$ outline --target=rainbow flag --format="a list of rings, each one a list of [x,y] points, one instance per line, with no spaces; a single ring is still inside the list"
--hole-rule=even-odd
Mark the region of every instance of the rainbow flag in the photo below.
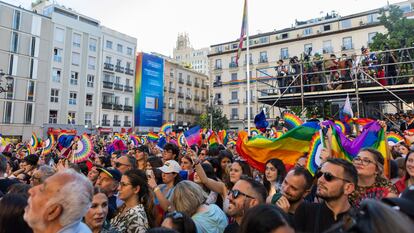
[[[141,136],[140,139],[140,141],[142,145],[146,145],[147,143],[148,142],[146,137],[145,136]]]
[[[250,132],[252,137],[259,135],[261,135],[261,131],[259,129],[255,128],[251,128]]]
[[[116,140],[123,140],[123,136],[121,134],[117,133],[115,133],[112,138],[112,142]]]
[[[230,139],[227,145],[228,146],[235,146],[236,144],[236,140],[235,142],[232,138],[231,141]]]
[[[161,128],[160,129],[159,133],[160,135],[164,135],[166,136],[170,134],[172,132],[173,128],[173,123],[168,122],[164,124],[163,124]]]
[[[243,158],[247,160],[249,164],[260,171],[264,171],[266,161],[273,158],[277,158],[283,161],[284,165],[294,166],[296,160],[309,151],[311,141],[313,136],[321,127],[315,122],[308,122],[291,130],[279,138],[275,139],[271,138],[267,138],[261,135],[256,136],[249,139],[247,133],[243,131],[239,133],[237,143],[237,151]]]
[[[44,144],[42,153],[43,155],[47,155],[51,153],[52,150],[55,143],[55,139],[53,134],[49,134],[48,139],[44,141]]]
[[[218,147],[219,143],[219,141],[215,132],[213,131],[208,139],[209,148],[213,148]]]
[[[347,130],[346,131],[346,127],[343,122],[336,120],[334,122],[337,127],[339,127],[339,128],[343,134],[346,134]]]
[[[228,135],[226,130],[220,130],[218,133],[219,140],[221,141],[223,145],[227,145],[228,141]]]
[[[152,142],[154,142],[158,141],[159,137],[159,135],[153,132],[149,132],[147,136],[147,139]]]
[[[179,133],[177,139],[177,143],[179,147],[185,147],[187,144],[186,139],[184,135],[184,133]]]
[[[36,135],[35,132],[32,132],[32,135],[29,142],[29,146],[34,150],[36,150],[39,144],[39,140]]]
[[[320,131],[316,133],[315,133],[310,143],[310,147],[308,153],[308,158],[306,167],[313,176],[321,164],[320,156],[321,152],[324,147],[323,144],[323,140],[321,140],[321,136],[322,132]]]
[[[402,141],[404,142],[405,139],[401,136],[398,134],[394,132],[389,132],[387,135],[387,139],[388,143],[390,141],[396,143],[398,143]]]
[[[303,124],[303,121],[297,116],[291,113],[287,112],[285,113],[284,113],[283,117],[286,125],[289,130],[299,126]]]
[[[140,143],[141,142],[139,136],[132,134],[129,136],[130,140],[134,146],[138,146]]]
[[[240,57],[243,47],[244,37],[247,35],[248,31],[248,5],[247,0],[245,0],[244,5],[244,7],[242,19],[242,23],[240,36],[238,50],[236,56],[236,64],[238,64],[238,61]],[[249,44],[246,45],[249,46]]]
[[[188,146],[197,145],[201,142],[200,127],[198,125],[191,128],[185,132],[184,133],[185,138]]]
[[[365,125],[374,121],[373,119],[365,118],[353,118],[352,117],[351,122],[357,124],[361,126],[365,126]]]

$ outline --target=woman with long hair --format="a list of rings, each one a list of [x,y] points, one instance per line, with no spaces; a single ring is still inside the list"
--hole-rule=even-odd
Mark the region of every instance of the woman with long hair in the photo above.
[[[405,158],[404,164],[405,172],[405,176],[404,176],[399,180],[395,183],[395,185],[399,193],[402,193],[406,188],[407,187],[411,187],[409,186],[414,185],[414,151],[410,151],[406,157]]]
[[[106,222],[106,218],[108,214],[108,198],[106,194],[98,187],[94,187],[94,195],[92,200],[92,204],[87,213],[85,214],[84,219],[85,224],[91,229],[92,233],[108,233],[117,232],[115,231],[109,227],[109,223]]]
[[[27,197],[19,194],[11,193],[12,194],[7,194],[0,199],[0,233],[13,233],[17,232],[22,233],[32,233],[32,230],[24,220],[23,218],[24,210],[27,205]]]
[[[154,214],[154,207],[152,194],[149,189],[146,173],[142,171],[134,169],[126,172],[122,177],[118,189],[119,193],[118,198],[125,202],[118,210],[116,216],[111,219],[111,224],[118,232],[137,232],[142,233],[146,232],[149,228],[154,226],[153,218]]]
[[[293,233],[295,232],[291,226],[290,226],[284,213],[281,209],[274,205],[266,205],[262,204],[254,207],[248,210],[243,218],[242,223],[239,230],[240,233],[248,233],[252,232],[259,233],[271,233],[276,232]]]
[[[263,179],[263,183],[266,188],[268,195],[266,202],[270,204],[271,200],[276,193],[279,193],[281,186],[286,175],[286,169],[282,161],[278,159],[271,159],[266,162],[265,167],[265,175]]]

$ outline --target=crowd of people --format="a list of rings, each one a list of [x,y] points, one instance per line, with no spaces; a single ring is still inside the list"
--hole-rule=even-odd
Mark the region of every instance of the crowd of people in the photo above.
[[[240,156],[234,144],[211,147],[203,143],[189,147],[180,147],[170,142],[161,148],[150,142],[139,145],[129,144],[127,150],[107,152],[106,147],[110,140],[104,140],[97,135],[92,135],[94,143],[94,155],[84,162],[74,164],[57,149],[48,154],[38,153],[24,155],[14,147],[0,156],[0,233],[59,232],[125,232],[234,233],[239,232],[243,233],[340,232],[380,233],[391,232],[410,233],[414,228],[414,154],[413,145],[402,143],[388,145],[392,154],[391,177],[384,177],[384,158],[377,150],[370,148],[361,149],[352,162],[329,155],[321,157],[323,161],[314,176],[306,168],[306,154],[299,158],[293,168],[287,167],[281,160],[274,158],[266,162],[264,173],[252,168],[245,159]],[[414,124],[411,116],[406,118],[402,117],[400,126],[402,130],[414,129]]]
[[[299,74],[303,74],[303,90],[307,92],[333,90],[354,88],[356,84],[354,79],[358,79],[358,86],[362,87],[371,86],[379,86],[376,81],[385,86],[390,85],[414,83],[413,61],[409,55],[413,53],[408,49],[380,52],[381,53],[370,52],[368,48],[361,48],[361,55],[354,55],[342,54],[338,57],[334,54],[323,54],[315,53],[312,57],[310,53],[304,55],[299,58],[295,56],[289,59],[288,65],[281,58],[277,63],[275,68],[276,72],[276,80],[281,93],[297,93],[301,93],[301,78],[295,79]],[[287,88],[290,84],[291,88]]]

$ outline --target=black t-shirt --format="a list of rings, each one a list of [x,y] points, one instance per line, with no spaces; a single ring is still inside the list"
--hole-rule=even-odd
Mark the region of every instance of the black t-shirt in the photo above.
[[[334,225],[342,220],[344,216],[348,215],[351,209],[338,215],[336,221],[334,218],[334,213],[329,209],[325,203],[309,203],[303,202],[297,209],[295,213],[294,219],[295,227],[296,232],[301,233],[318,233],[326,231]]]
[[[234,222],[228,225],[227,226],[224,231],[224,233],[236,233],[238,232],[240,227],[237,222]]]
[[[4,194],[6,194],[7,193],[10,186],[16,183],[20,183],[19,182],[17,179],[1,178],[0,179],[0,191]]]
[[[108,213],[107,218],[108,222],[113,216],[114,218],[117,208],[117,202],[116,204],[117,197],[113,195],[114,196],[109,197],[108,200]]]

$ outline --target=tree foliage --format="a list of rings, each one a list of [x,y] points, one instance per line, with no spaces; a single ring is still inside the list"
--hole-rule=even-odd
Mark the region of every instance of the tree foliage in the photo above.
[[[204,113],[199,116],[197,120],[197,124],[199,124],[201,128],[210,128],[210,116],[211,112],[213,112],[212,119],[213,130],[217,131],[223,129],[228,129],[229,126],[227,117],[224,115],[223,117],[223,113],[221,109],[222,108],[213,108],[212,111],[209,109],[208,113]]]
[[[377,33],[373,39],[373,43],[370,45],[370,49],[374,51],[381,50],[386,50],[387,45],[391,49],[395,49],[400,48],[405,46],[410,47],[414,44],[414,20],[405,18],[401,9],[397,6],[391,5],[388,12],[384,10],[381,11],[381,16],[378,18],[387,30],[387,33]]]

